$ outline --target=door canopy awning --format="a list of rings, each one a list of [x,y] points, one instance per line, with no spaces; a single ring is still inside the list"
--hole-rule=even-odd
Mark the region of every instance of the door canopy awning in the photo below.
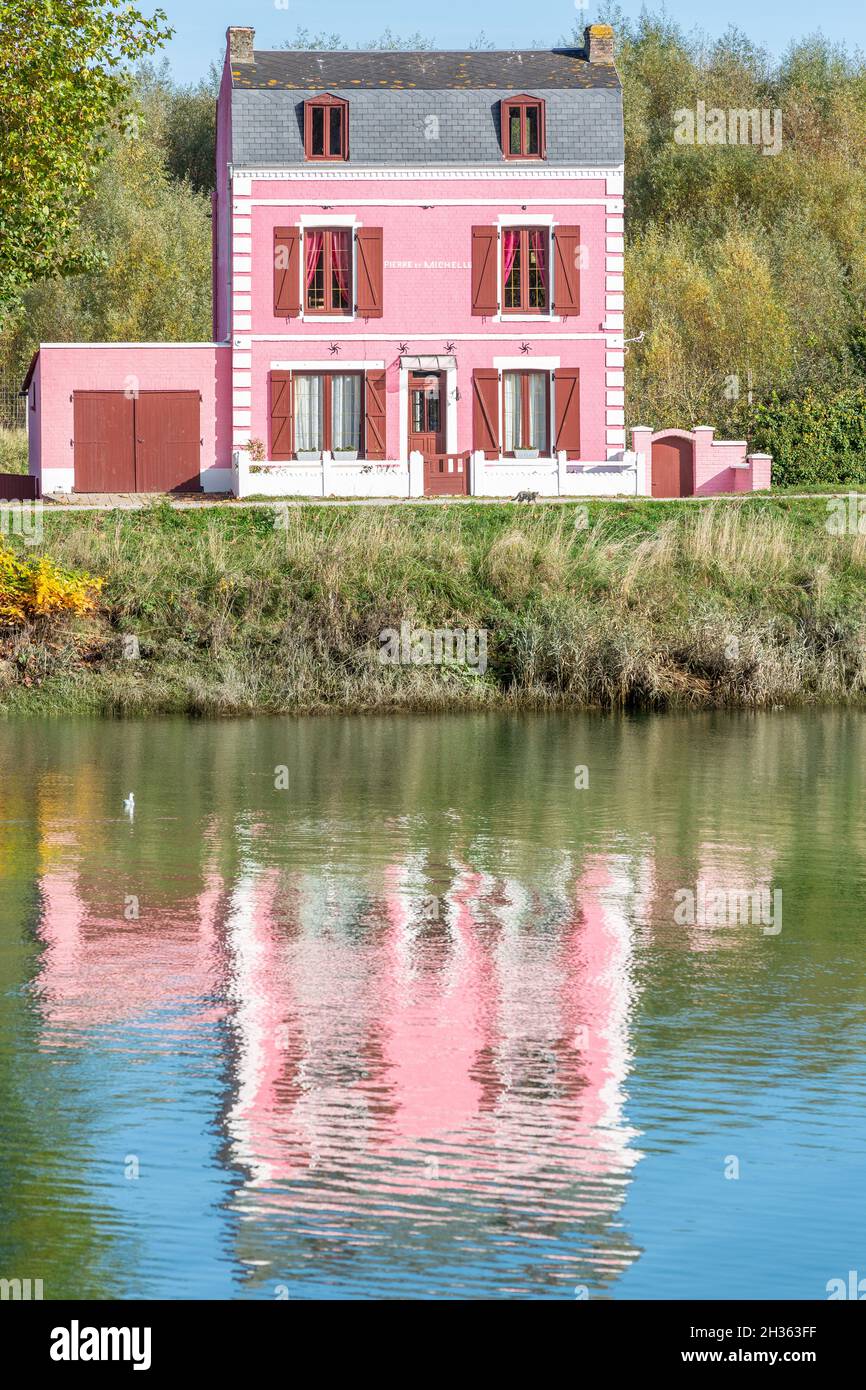
[[[455,370],[457,366],[456,357],[452,355],[432,355],[428,356],[401,356],[400,361],[401,368],[415,372],[433,372]]]

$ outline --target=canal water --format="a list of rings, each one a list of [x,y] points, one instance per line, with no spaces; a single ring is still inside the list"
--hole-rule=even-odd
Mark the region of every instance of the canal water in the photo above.
[[[866,718],[854,713],[770,713],[618,718],[556,714],[304,719],[9,722],[0,725],[0,1278],[42,1279],[45,1298],[826,1298],[832,1280],[866,1275],[866,948]]]

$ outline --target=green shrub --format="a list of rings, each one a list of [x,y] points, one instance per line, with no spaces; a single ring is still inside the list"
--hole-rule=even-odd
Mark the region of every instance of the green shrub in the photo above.
[[[784,400],[776,396],[756,407],[749,430],[752,448],[773,454],[773,483],[778,486],[828,483],[849,484],[866,484],[866,387],[852,387],[830,397],[808,390],[801,398]]]

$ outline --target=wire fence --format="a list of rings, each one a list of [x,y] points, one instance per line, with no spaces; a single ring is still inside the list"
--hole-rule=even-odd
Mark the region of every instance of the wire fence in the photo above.
[[[20,390],[20,382],[15,384],[0,379],[0,428],[25,428],[27,418],[27,399],[19,394]]]

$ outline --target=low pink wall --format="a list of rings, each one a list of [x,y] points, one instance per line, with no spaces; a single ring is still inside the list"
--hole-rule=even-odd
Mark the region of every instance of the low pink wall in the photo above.
[[[34,379],[37,389],[36,412],[29,412],[32,427],[34,413],[38,421],[30,458],[30,472],[42,476],[44,489],[49,490],[53,482],[62,487],[74,468],[73,393],[77,390],[198,390],[201,395],[201,474],[212,468],[231,468],[231,348],[212,344],[153,345],[42,345]],[[63,478],[45,479],[47,473],[64,474]]]
[[[715,441],[712,427],[698,427],[691,431],[675,429],[652,432],[648,427],[637,427],[632,430],[632,446],[635,451],[643,452],[647,459],[646,482],[647,495],[651,495],[651,454],[653,441],[670,437],[686,438],[692,441],[694,454],[694,496],[705,496],[768,489],[771,485],[772,458],[767,454],[748,454],[748,444],[744,441]]]

